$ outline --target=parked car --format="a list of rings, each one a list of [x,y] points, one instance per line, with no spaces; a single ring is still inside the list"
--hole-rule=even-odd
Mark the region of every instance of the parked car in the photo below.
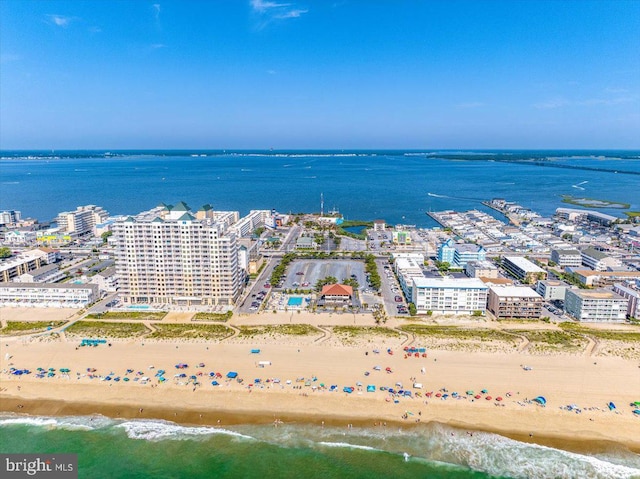
[[[400,296],[395,296],[395,298],[394,298],[396,302],[402,302],[402,297]]]

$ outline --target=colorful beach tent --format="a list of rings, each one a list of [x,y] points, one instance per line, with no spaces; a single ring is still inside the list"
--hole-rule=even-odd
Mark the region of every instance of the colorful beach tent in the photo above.
[[[367,392],[375,392],[376,388],[375,385],[367,385]]]
[[[227,373],[227,378],[228,378],[232,379],[237,377],[238,375],[238,373],[233,371],[231,371]]]
[[[546,400],[543,396],[539,396],[535,398],[532,400],[542,405],[546,405]]]

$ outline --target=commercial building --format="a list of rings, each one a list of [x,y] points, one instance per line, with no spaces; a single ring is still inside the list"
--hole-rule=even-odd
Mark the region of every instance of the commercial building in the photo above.
[[[55,220],[62,232],[74,233],[79,236],[89,234],[96,235],[96,225],[104,223],[110,215],[101,207],[93,205],[86,206],[79,206],[75,211],[59,213]]]
[[[324,285],[321,292],[321,299],[325,304],[329,303],[335,305],[340,304],[347,305],[351,303],[353,296],[353,289],[351,286],[339,284],[331,284],[327,285]]]
[[[559,300],[564,301],[565,297],[566,291],[572,287],[570,285],[561,281],[551,280],[541,280],[536,283],[536,292],[540,295],[547,301]]]
[[[26,246],[34,244],[36,241],[37,236],[35,231],[27,230],[13,230],[5,233],[4,237],[3,244],[10,246]]]
[[[506,256],[502,258],[502,266],[506,271],[517,279],[527,284],[535,283],[538,280],[542,280],[547,278],[547,272],[530,261],[523,257],[511,256]]]
[[[582,258],[580,252],[576,249],[553,249],[551,252],[551,257],[550,259],[560,267],[579,267],[582,263]]]
[[[93,284],[58,284],[14,283],[2,283],[0,286],[0,307],[48,307],[71,308],[82,308],[87,306],[99,299],[97,286]]]
[[[468,262],[465,266],[465,273],[470,277],[481,278],[479,277],[488,278],[498,278],[498,269],[492,262],[484,260],[486,261],[472,261]]]
[[[384,220],[380,219],[376,219],[373,223],[373,227],[374,231],[379,232],[384,232],[386,228],[386,224]]]
[[[541,296],[529,287],[523,286],[491,286],[488,295],[488,309],[497,319],[512,318],[536,319],[541,316],[544,299]]]
[[[463,278],[459,279],[447,278],[422,278],[412,278],[413,283],[411,300],[416,307],[418,314],[426,314],[430,311],[435,313],[454,314],[471,314],[477,311],[484,313],[486,307],[488,287],[478,278]]]
[[[584,265],[596,271],[606,271],[612,268],[618,268],[622,266],[621,260],[611,257],[608,253],[591,248],[587,248],[581,252],[582,265]]]
[[[631,284],[616,283],[613,288],[613,292],[619,295],[628,300],[627,311],[627,316],[630,318],[638,318],[640,312],[639,308],[640,302],[640,290],[636,287]]]
[[[592,322],[620,322],[626,319],[629,300],[611,291],[603,289],[598,289],[594,290],[568,290],[565,299],[565,309],[567,313],[579,321]]]
[[[125,304],[186,305],[233,305],[240,295],[242,284],[242,277],[238,262],[238,247],[237,234],[229,227],[238,221],[238,212],[207,212],[202,219],[197,219],[186,204],[181,202],[176,205],[163,205],[113,224],[116,270],[119,280],[121,298]]]

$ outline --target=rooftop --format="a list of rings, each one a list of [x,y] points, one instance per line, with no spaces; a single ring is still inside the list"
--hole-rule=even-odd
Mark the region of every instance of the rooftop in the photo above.
[[[541,296],[531,288],[524,286],[515,286],[498,285],[494,286],[491,286],[490,289],[493,293],[500,297],[509,297],[532,298],[541,298]]]

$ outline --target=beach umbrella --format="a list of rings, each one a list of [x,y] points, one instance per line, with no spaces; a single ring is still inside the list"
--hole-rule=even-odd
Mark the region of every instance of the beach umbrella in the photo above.
[[[474,393],[474,391],[473,390],[470,390],[466,391],[466,394],[469,395],[473,395]]]
[[[493,398],[490,396],[486,396],[485,400],[486,398],[486,400],[490,400]]]
[[[477,394],[479,395],[475,395],[474,398],[476,399],[480,399],[481,397],[481,395]]]
[[[123,381],[128,382],[130,379],[128,377],[124,377],[123,380]]]
[[[210,372],[209,375],[211,377],[215,377],[215,372]]]
[[[201,367],[205,367],[205,364],[201,362],[198,366]]]
[[[61,367],[60,372],[67,373],[71,372],[70,371],[70,369],[68,368],[62,368]]]
[[[640,401],[636,401],[634,402],[633,402],[629,405],[633,406],[640,407]]]
[[[220,384],[215,380],[210,383],[214,386],[218,386]]]
[[[482,389],[481,392],[483,394],[487,394],[488,392],[488,390],[484,389]]]
[[[636,409],[632,411],[633,414],[638,415],[640,416],[640,409]]]
[[[543,396],[539,396],[535,398],[532,400],[542,405],[546,405],[546,398],[542,397]]]
[[[38,366],[37,371],[44,371],[44,368],[40,367],[39,368]]]
[[[497,398],[496,396],[496,401],[501,401],[504,399],[500,396],[498,396]]]
[[[616,408],[615,404],[613,402],[609,402],[608,405],[609,410],[615,410]]]
[[[440,393],[436,393],[436,395],[435,396],[439,398],[440,397],[442,397],[442,394]]]

